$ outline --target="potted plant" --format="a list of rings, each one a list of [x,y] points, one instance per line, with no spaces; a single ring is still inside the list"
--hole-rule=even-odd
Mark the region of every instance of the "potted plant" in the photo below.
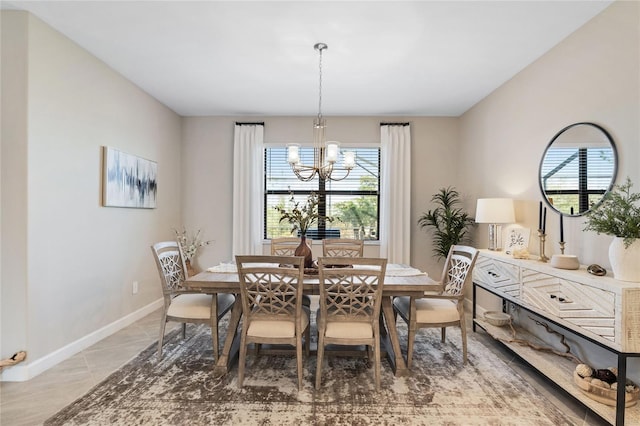
[[[284,205],[277,205],[273,207],[280,213],[280,223],[285,221],[291,224],[291,233],[298,231],[301,238],[301,243],[296,249],[294,254],[297,256],[305,256],[305,268],[311,268],[313,265],[312,253],[311,249],[306,242],[306,234],[310,227],[317,222],[320,217],[317,207],[319,202],[318,195],[313,192],[308,196],[303,206],[301,206],[299,201],[295,201],[294,194],[290,192],[289,202],[291,209],[287,210]],[[334,218],[325,216],[325,221],[332,222]]]
[[[598,234],[612,235],[614,238],[609,248],[609,256],[611,265],[615,278],[624,281],[640,282],[640,222],[640,193],[631,193],[633,184],[628,176],[624,184],[617,185],[603,197],[602,202],[591,209],[586,215],[586,225],[583,231],[594,231]]]
[[[436,258],[446,258],[452,245],[466,243],[471,240],[469,232],[470,227],[475,224],[473,218],[459,206],[461,203],[458,191],[453,187],[441,188],[440,191],[432,196],[431,200],[438,206],[432,210],[429,210],[420,217],[417,224],[422,228],[433,229],[433,237],[434,245],[433,251]]]

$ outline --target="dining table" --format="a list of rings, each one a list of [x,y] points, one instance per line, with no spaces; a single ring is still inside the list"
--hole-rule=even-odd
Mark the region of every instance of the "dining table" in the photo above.
[[[381,314],[381,339],[387,355],[390,365],[396,376],[404,376],[409,374],[406,361],[402,354],[392,304],[393,297],[399,296],[422,297],[426,292],[441,291],[441,283],[434,281],[425,273],[408,265],[394,264],[388,264],[384,280],[383,294]],[[231,293],[236,295],[236,300],[231,310],[226,336],[222,351],[216,360],[214,371],[219,374],[226,374],[237,354],[240,339],[238,329],[242,315],[242,304],[240,298],[240,287],[238,274],[234,264],[221,264],[187,278],[183,285],[190,290],[211,294],[215,296],[219,293]],[[319,295],[319,278],[317,273],[304,274],[303,293],[307,295]]]

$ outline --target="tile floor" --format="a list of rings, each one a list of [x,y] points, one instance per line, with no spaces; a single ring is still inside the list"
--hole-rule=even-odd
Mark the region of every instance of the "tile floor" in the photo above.
[[[28,426],[41,424],[52,415],[85,393],[157,339],[160,311],[158,310],[119,332],[101,341],[51,369],[26,382],[0,382],[0,426]],[[476,335],[499,357],[512,366],[516,371],[563,411],[573,417],[576,425],[603,425],[607,424],[539,375],[480,330]]]

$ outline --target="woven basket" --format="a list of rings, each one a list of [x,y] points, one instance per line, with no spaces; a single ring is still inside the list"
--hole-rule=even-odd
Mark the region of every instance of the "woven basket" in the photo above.
[[[616,406],[616,400],[617,390],[605,388],[593,385],[580,376],[574,371],[573,375],[575,382],[583,393],[590,398],[610,406]],[[635,405],[637,403],[640,393],[640,389],[636,385],[632,392],[625,392],[625,406],[628,407]]]
[[[511,320],[511,315],[502,312],[496,311],[486,311],[484,314],[484,319],[490,324],[496,326],[504,326],[509,324]]]

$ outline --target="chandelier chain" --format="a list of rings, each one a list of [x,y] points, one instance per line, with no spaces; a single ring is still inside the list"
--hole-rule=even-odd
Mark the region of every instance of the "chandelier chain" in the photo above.
[[[322,64],[322,60],[323,48],[320,48],[319,51],[319,92],[318,113],[318,118],[321,119],[322,117]]]

